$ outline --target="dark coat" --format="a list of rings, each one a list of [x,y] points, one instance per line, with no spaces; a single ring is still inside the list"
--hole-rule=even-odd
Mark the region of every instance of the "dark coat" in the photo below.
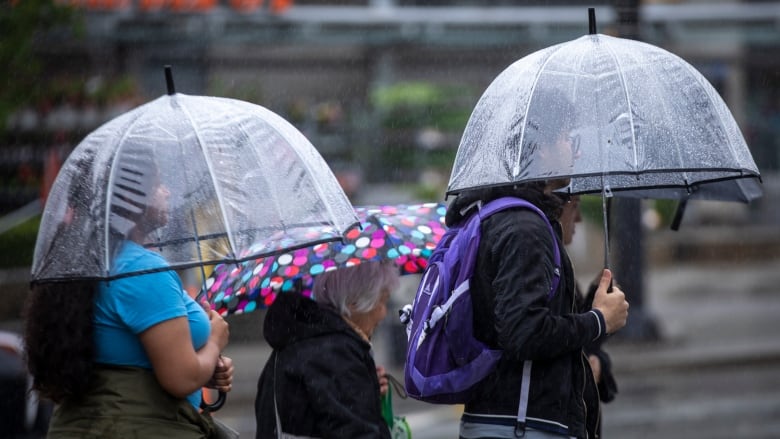
[[[365,341],[335,312],[297,294],[289,293],[279,295],[268,311],[264,323],[264,336],[274,350],[259,379],[255,408],[257,425],[256,438],[261,439],[277,438],[274,405],[274,386],[276,393],[276,404],[284,433],[315,438],[389,438],[389,430],[381,414],[379,385],[370,344]]]
[[[555,239],[540,216],[528,209],[516,208],[497,213],[482,222],[481,237],[471,290],[474,310],[474,327],[476,336],[489,345],[504,351],[496,370],[476,386],[474,397],[464,406],[467,415],[495,415],[511,423],[517,417],[522,366],[525,360],[532,360],[527,425],[534,428],[581,438],[594,437],[599,416],[599,405],[595,382],[583,350],[585,346],[605,336],[603,315],[597,311],[580,313],[575,302],[575,283],[571,263],[560,240],[560,225],[554,221],[559,236]],[[553,245],[559,246],[562,262],[561,278],[555,296],[548,302],[547,297],[553,278]],[[555,202],[545,206],[545,199],[523,196],[556,219],[557,213]],[[472,201],[465,197],[453,203],[448,213],[450,221],[457,221],[460,210]]]

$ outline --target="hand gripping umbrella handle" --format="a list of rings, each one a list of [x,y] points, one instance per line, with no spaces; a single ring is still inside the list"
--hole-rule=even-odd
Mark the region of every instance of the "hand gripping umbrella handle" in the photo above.
[[[203,398],[201,399],[200,408],[205,411],[214,412],[218,410],[223,406],[226,401],[226,393],[222,391],[219,391],[217,400],[213,403],[209,404]]]
[[[203,411],[208,412],[214,412],[218,410],[223,406],[226,401],[226,392],[218,391],[218,395],[217,400],[213,403],[208,403],[201,395],[201,400],[200,407]],[[219,362],[221,362],[221,353]]]

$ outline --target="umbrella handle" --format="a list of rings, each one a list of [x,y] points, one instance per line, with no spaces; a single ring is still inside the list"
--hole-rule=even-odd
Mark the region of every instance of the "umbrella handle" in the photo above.
[[[226,393],[222,391],[219,391],[217,400],[213,403],[209,404],[203,399],[201,399],[200,408],[205,411],[214,412],[218,410],[223,406],[226,401]]]
[[[609,236],[609,219],[611,211],[611,206],[612,198],[607,196],[608,189],[603,185],[601,197],[602,203],[602,210],[604,233],[604,269],[610,269]],[[611,278],[607,291],[609,293],[613,291],[613,281]]]
[[[601,194],[603,226],[604,232],[604,268],[610,269],[610,249],[609,226],[611,210],[611,201],[612,203],[611,192],[608,197],[606,187],[604,187]]]

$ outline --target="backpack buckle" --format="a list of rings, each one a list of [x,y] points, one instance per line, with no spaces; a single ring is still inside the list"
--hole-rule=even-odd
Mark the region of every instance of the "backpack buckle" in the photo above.
[[[398,310],[400,322],[404,325],[406,325],[410,322],[411,318],[412,309],[412,305],[408,304],[407,304],[401,308],[403,309]]]

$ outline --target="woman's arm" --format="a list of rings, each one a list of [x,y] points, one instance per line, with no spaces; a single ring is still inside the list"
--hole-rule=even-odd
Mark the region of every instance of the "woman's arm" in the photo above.
[[[173,396],[184,398],[204,386],[213,376],[217,365],[220,353],[227,344],[229,334],[228,325],[220,315],[212,310],[210,314],[211,332],[206,344],[196,352],[192,346],[188,319],[184,316],[167,320],[155,325],[144,331],[140,335],[140,339],[152,364],[155,375],[163,388]]]

